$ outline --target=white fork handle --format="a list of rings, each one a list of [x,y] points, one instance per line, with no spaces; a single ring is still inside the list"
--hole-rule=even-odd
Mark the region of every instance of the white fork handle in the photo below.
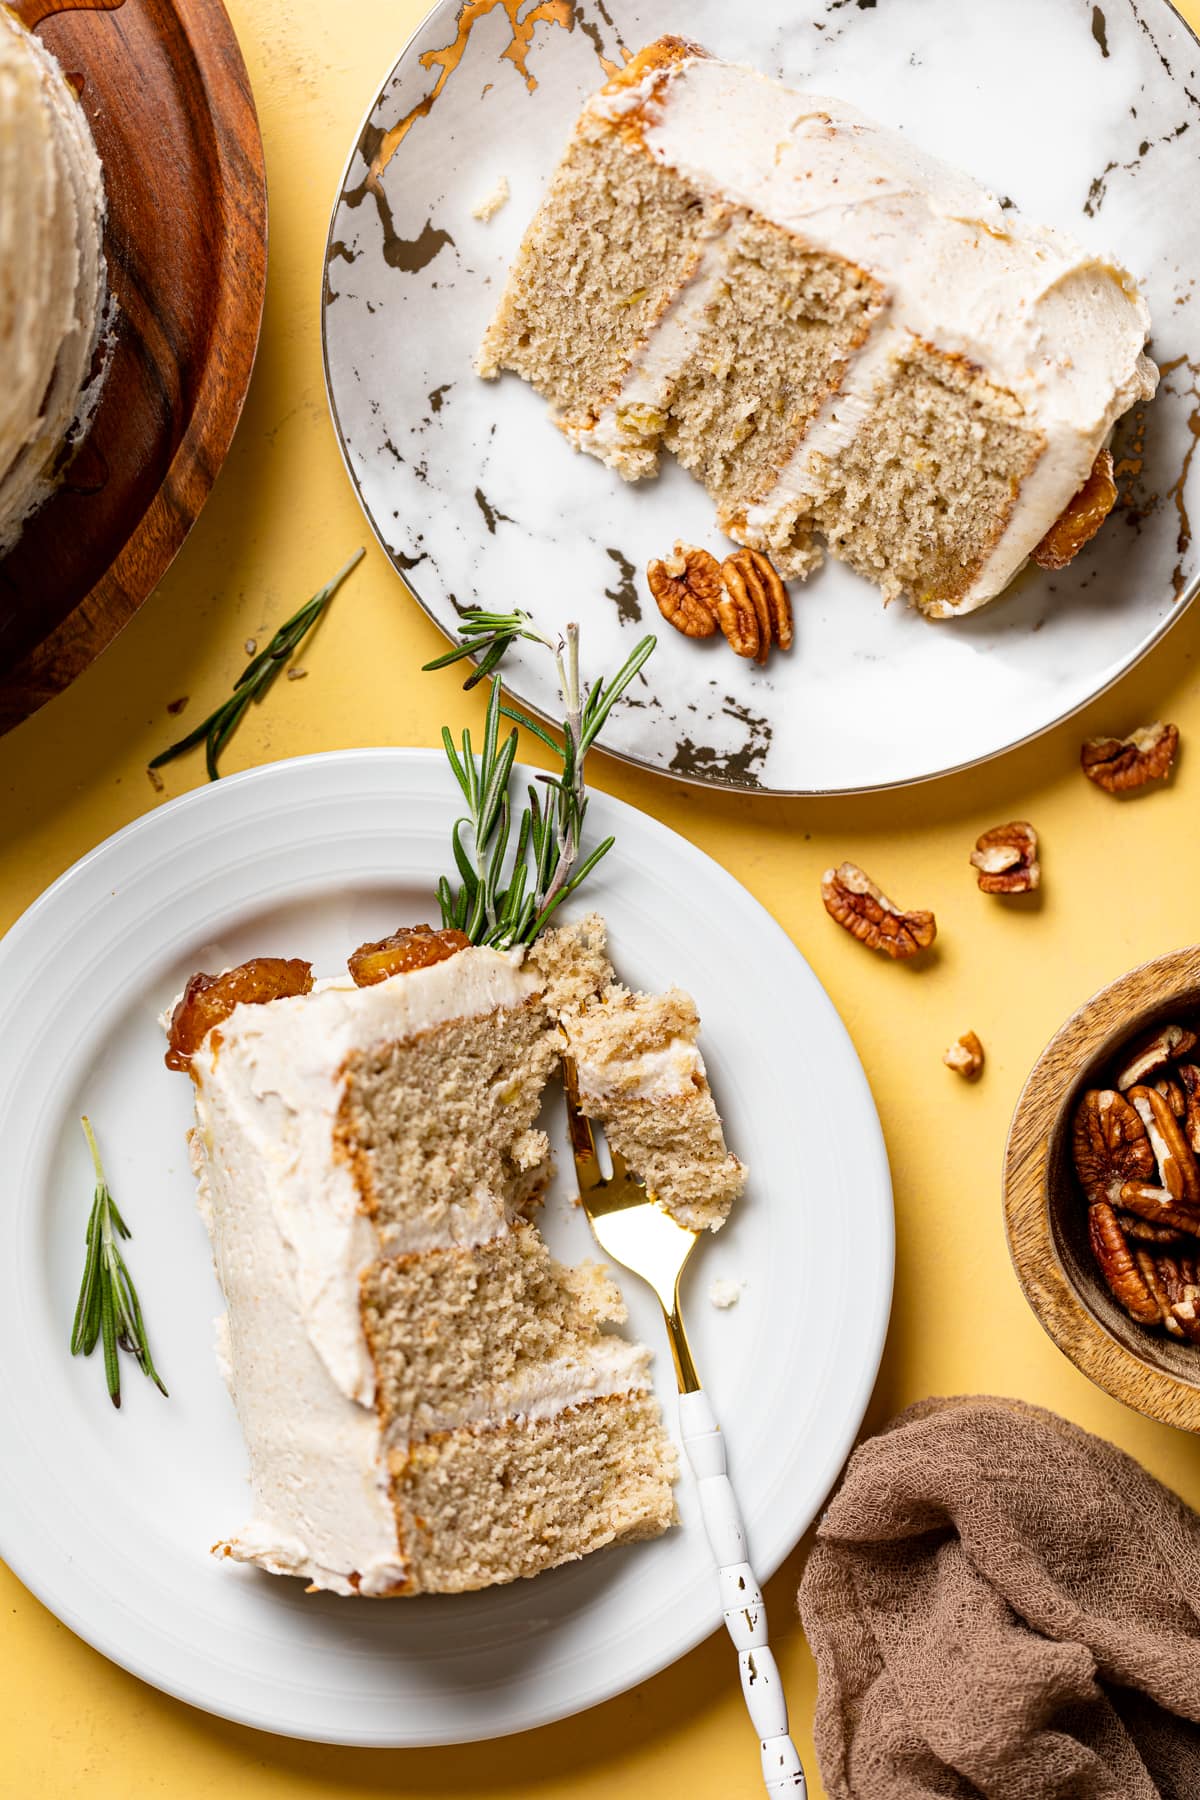
[[[768,1643],[766,1610],[759,1585],[746,1556],[746,1532],[733,1488],[728,1476],[724,1441],[707,1394],[702,1390],[679,1395],[679,1415],[682,1439],[696,1480],[707,1535],[718,1567],[725,1625],[737,1650],[742,1687],[747,1708],[759,1737],[765,1786],[768,1795],[806,1798],[807,1790],[801,1761],[789,1734],[787,1708],[777,1665]]]

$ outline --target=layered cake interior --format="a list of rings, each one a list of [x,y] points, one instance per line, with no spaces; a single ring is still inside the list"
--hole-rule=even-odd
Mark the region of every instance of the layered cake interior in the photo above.
[[[633,481],[657,473],[662,453],[673,453],[713,496],[721,528],[793,577],[808,574],[828,549],[894,597],[903,594],[934,618],[972,610],[998,594],[1063,521],[1045,555],[1058,567],[1098,529],[1116,497],[1106,445],[1117,418],[1154,392],[1158,373],[1144,353],[1150,316],[1130,274],[1059,232],[1026,223],[1014,208],[841,101],[797,92],[677,38],[663,38],[640,53],[587,104],[521,247],[477,360],[484,377],[514,370],[550,401],[552,418],[574,443]]]
[[[44,500],[91,420],[103,373],[98,349],[106,318],[106,275],[102,244],[105,204],[101,166],[85,115],[58,62],[7,6],[0,5],[0,369],[0,555],[12,547],[30,513]]]
[[[196,1089],[192,1155],[226,1309],[218,1350],[248,1445],[254,1505],[251,1523],[217,1547],[224,1554],[341,1594],[392,1595],[470,1590],[536,1573],[604,1546],[654,1536],[672,1524],[675,1457],[650,1386],[649,1351],[608,1329],[626,1316],[617,1287],[601,1267],[556,1262],[532,1220],[551,1170],[548,1141],[537,1119],[575,1018],[583,1066],[608,1071],[597,1108],[661,1174],[664,1202],[718,1224],[743,1173],[725,1149],[695,1044],[696,1012],[684,996],[632,997],[614,985],[602,921],[594,916],[509,954],[469,945],[459,932],[405,931],[350,958],[351,976],[314,982],[308,963],[263,958],[217,977],[194,976],[170,1019],[170,1065],[190,1071]],[[619,1091],[616,1017],[628,1013],[633,1097]],[[653,1130],[643,1109],[659,1095],[664,1122]],[[711,1202],[701,1192],[707,1170],[715,1175]]]
[[[699,1017],[693,1000],[677,988],[657,997],[632,993],[614,984],[561,1020],[577,1071],[580,1103],[585,1115],[602,1121],[608,1143],[644,1181],[682,1225],[696,1231],[719,1228],[746,1184],[743,1165],[727,1148],[698,1043]]]

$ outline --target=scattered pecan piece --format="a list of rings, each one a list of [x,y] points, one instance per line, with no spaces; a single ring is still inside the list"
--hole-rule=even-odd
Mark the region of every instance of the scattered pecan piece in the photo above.
[[[197,972],[188,981],[172,1015],[168,1035],[169,1045],[165,1058],[168,1069],[189,1070],[192,1058],[209,1032],[225,1021],[239,1004],[263,1004],[276,999],[309,993],[312,987],[311,963],[297,959],[258,957],[215,976]]]
[[[1105,1201],[1115,1203],[1125,1182],[1150,1182],[1156,1171],[1154,1153],[1142,1120],[1128,1100],[1113,1090],[1092,1090],[1085,1094],[1075,1114],[1073,1133],[1073,1155],[1076,1171],[1089,1204]]]
[[[1153,1254],[1142,1246],[1132,1251],[1134,1263],[1157,1307],[1160,1321],[1167,1332],[1174,1337],[1182,1338],[1184,1334],[1182,1325],[1174,1315],[1163,1270]]]
[[[360,945],[348,959],[348,969],[357,987],[375,985],[396,974],[412,972],[448,959],[469,946],[471,941],[465,933],[451,929],[435,929],[426,924],[413,927],[403,927],[381,941]]]
[[[1058,570],[1066,566],[1078,552],[1100,529],[1116,502],[1118,495],[1111,452],[1103,448],[1097,455],[1087,480],[1032,553],[1033,560],[1046,569]]]
[[[1129,1049],[1117,1075],[1116,1086],[1123,1091],[1157,1078],[1172,1061],[1189,1053],[1197,1043],[1196,1034],[1185,1027],[1175,1024],[1166,1024],[1144,1035]]]
[[[791,603],[783,580],[765,555],[751,548],[741,548],[724,561],[722,572],[728,592],[744,611],[747,598],[757,618],[761,643],[757,660],[764,662],[773,641],[784,651],[791,648],[794,634]]]
[[[1089,1241],[1101,1274],[1114,1298],[1127,1314],[1139,1324],[1158,1325],[1161,1321],[1158,1304],[1135,1262],[1113,1209],[1107,1202],[1100,1202],[1089,1209]]]
[[[946,1066],[964,1078],[973,1081],[982,1073],[986,1054],[978,1035],[973,1031],[968,1031],[960,1036],[944,1054],[943,1061]]]
[[[663,617],[686,637],[709,638],[717,632],[717,608],[725,596],[725,588],[720,565],[714,556],[702,548],[677,542],[671,558],[652,560],[647,569],[648,585]]]
[[[1137,1086],[1129,1090],[1128,1100],[1144,1124],[1157,1163],[1160,1183],[1175,1199],[1200,1214],[1200,1170],[1188,1144],[1179,1120],[1175,1117],[1164,1097],[1153,1088]]]
[[[1135,731],[1126,738],[1098,737],[1087,740],[1081,749],[1081,767],[1088,778],[1109,793],[1120,793],[1140,788],[1152,780],[1164,780],[1170,775],[1179,742],[1178,728],[1173,724],[1157,722]]]
[[[1025,893],[1037,889],[1040,883],[1040,864],[1038,860],[1038,834],[1027,821],[1014,821],[991,829],[980,836],[969,860],[977,872],[978,885],[982,892],[997,894]]]
[[[822,898],[828,914],[861,942],[898,960],[908,958],[929,947],[936,937],[936,919],[930,911],[901,912],[855,864],[845,862],[836,869],[827,870],[822,879]]]

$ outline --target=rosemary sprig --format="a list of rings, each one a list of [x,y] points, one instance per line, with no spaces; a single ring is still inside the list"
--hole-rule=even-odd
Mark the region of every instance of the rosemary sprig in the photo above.
[[[107,1186],[91,1122],[85,1115],[81,1121],[92,1157],[95,1174],[94,1199],[87,1227],[85,1268],[71,1334],[71,1354],[90,1355],[98,1340],[102,1343],[107,1390],[114,1406],[120,1407],[120,1373],[117,1353],[120,1348],[134,1356],[140,1369],[166,1395],[167,1391],[151,1359],[140,1302],[116,1240],[131,1235]]]
[[[206,747],[206,767],[210,781],[219,779],[218,759],[251,702],[261,702],[286,663],[323,614],[339,587],[366,554],[361,547],[337,574],[279,628],[266,648],[252,658],[240,675],[230,696],[190,733],[152,759],[148,766],[154,771],[204,740]]]
[[[480,659],[463,686],[468,690],[494,672],[513,642],[520,638],[544,646],[554,658],[564,712],[560,744],[547,729],[505,703],[499,678],[493,679],[479,758],[466,729],[457,748],[448,726],[441,732],[446,753],[468,809],[454,825],[451,844],[460,885],[443,876],[437,891],[444,926],[463,930],[473,942],[503,949],[532,941],[612,847],[608,837],[580,861],[588,800],[584,774],[585,758],[615,705],[656,647],[655,637],[644,637],[612,678],[587,689],[580,676],[578,625],[570,623],[561,637],[551,638],[538,631],[526,612],[496,613],[474,608],[462,615],[459,646],[424,666],[428,671],[444,668],[474,654]],[[516,729],[500,740],[502,716],[535,734],[561,761],[560,773],[539,775],[545,794],[529,783],[511,862],[506,862],[511,834],[509,782],[519,740]]]

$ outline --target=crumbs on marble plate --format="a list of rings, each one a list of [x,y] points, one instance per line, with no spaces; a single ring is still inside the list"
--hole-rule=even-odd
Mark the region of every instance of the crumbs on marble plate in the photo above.
[[[742,1289],[745,1284],[742,1280],[718,1279],[712,1282],[709,1289],[709,1300],[714,1307],[726,1311],[738,1303]]]
[[[489,221],[506,204],[510,197],[510,187],[507,177],[501,175],[491,190],[479,200],[472,210],[473,217],[484,222]]]

